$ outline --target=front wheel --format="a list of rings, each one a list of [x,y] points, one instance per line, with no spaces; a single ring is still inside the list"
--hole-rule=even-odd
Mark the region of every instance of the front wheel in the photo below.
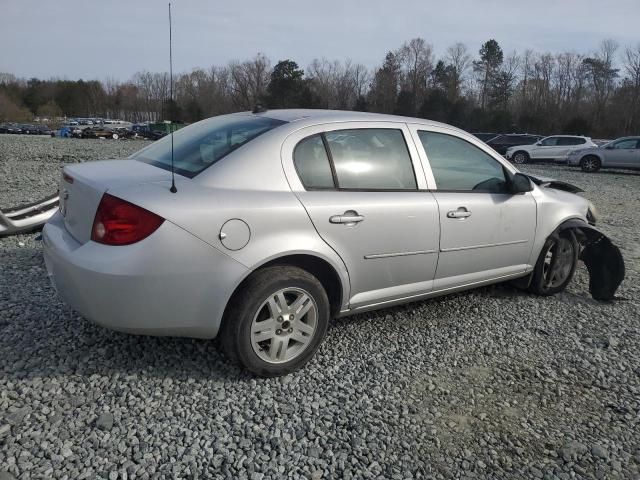
[[[601,165],[600,161],[597,157],[593,156],[585,156],[580,162],[581,170],[588,173],[596,172],[600,169]]]
[[[288,266],[274,266],[258,271],[250,277],[232,299],[224,318],[221,333],[221,346],[226,355],[257,375],[268,377],[285,375],[299,369],[310,360],[317,350],[326,332],[330,314],[328,297],[320,282],[312,275],[300,268]]]
[[[529,290],[539,295],[547,296],[555,294],[564,290],[571,280],[575,271],[577,265],[579,252],[579,246],[575,237],[571,232],[567,231],[559,234],[555,233],[546,240],[533,273],[533,277],[530,285]]]
[[[517,151],[513,156],[513,163],[518,164],[524,164],[528,163],[530,159],[528,154],[526,152],[522,151]]]

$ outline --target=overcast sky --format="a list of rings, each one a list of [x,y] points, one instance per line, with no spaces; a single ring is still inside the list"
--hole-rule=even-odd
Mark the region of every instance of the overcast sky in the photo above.
[[[533,0],[529,1],[515,0],[371,0],[367,1],[343,0],[173,0],[174,71],[180,72],[252,57],[260,51],[274,62],[290,57],[304,67],[314,58],[351,59],[371,67],[379,65],[387,51],[398,47],[406,40],[420,36],[432,44],[438,55],[457,40],[465,43],[474,56],[484,40],[495,38],[507,53],[516,50],[592,52],[604,38],[613,38],[623,47],[640,43],[640,0]],[[167,2],[159,0],[0,0],[0,70],[25,77],[104,79],[110,76],[124,81],[139,70],[167,71],[168,55]]]

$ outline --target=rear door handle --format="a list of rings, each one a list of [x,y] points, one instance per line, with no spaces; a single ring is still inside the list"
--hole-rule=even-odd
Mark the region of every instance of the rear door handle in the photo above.
[[[364,220],[364,216],[360,215],[355,211],[349,210],[340,215],[334,215],[329,218],[329,222],[333,224],[339,224],[354,225]]]
[[[447,212],[447,217],[449,218],[466,218],[473,214],[464,207],[460,207],[456,210]]]

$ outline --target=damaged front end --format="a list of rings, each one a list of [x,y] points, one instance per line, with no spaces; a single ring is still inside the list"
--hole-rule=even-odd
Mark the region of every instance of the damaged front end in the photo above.
[[[594,227],[580,220],[570,220],[565,222],[559,227],[558,231],[571,230],[575,235],[582,247],[580,258],[585,264],[590,275],[589,290],[594,299],[604,301],[614,300],[615,293],[625,277],[625,265],[620,249],[612,243],[608,237]]]
[[[57,191],[56,193],[36,202],[6,209],[0,211],[0,237],[10,235],[30,232],[42,227],[53,215],[59,207],[59,197]]]

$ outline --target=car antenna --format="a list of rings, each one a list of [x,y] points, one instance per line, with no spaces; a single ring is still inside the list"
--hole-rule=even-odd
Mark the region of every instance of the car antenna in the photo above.
[[[170,1],[168,5],[169,19],[169,56],[170,78],[170,103],[173,111],[175,111],[173,103],[173,83],[172,60],[172,36],[171,5]],[[174,158],[174,140],[173,135],[174,133],[173,122],[174,121],[170,120],[171,152],[171,182],[170,193],[176,193],[177,189],[175,185]]]

